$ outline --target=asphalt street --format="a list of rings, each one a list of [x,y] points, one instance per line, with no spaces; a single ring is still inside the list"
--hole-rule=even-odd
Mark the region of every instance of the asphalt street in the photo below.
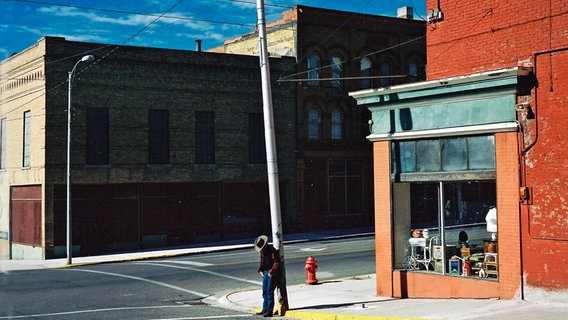
[[[132,319],[191,319],[204,318],[213,319],[251,317],[251,312],[230,310],[213,306],[204,306],[203,298],[219,297],[235,291],[256,289],[260,288],[261,280],[256,272],[259,253],[249,248],[230,251],[165,258],[50,269],[16,271],[0,274],[0,284],[2,288],[0,300],[0,319],[96,319],[109,318]],[[304,265],[308,256],[315,256],[318,266],[318,277],[322,280],[374,272],[374,240],[370,237],[352,239],[290,244],[285,246],[287,283],[291,285],[305,283]]]

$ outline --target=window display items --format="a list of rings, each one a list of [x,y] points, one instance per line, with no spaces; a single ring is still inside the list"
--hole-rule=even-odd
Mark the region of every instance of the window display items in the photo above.
[[[491,232],[491,238],[494,242],[497,238],[497,212],[496,207],[492,207],[488,212],[485,218],[485,219],[487,223],[487,227],[486,228],[487,232]]]

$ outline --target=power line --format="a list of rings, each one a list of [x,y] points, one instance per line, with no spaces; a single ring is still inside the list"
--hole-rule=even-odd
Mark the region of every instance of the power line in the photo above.
[[[422,39],[426,37],[426,34],[395,45],[385,48],[363,55],[353,58],[349,60],[345,60],[341,61],[341,64],[352,61],[356,61],[362,59],[362,58],[371,56],[388,51],[395,48],[406,45],[411,43]],[[288,75],[284,77],[280,77],[279,82],[286,82],[290,78],[300,75],[306,74],[312,71],[317,71],[330,68],[334,65],[329,64],[329,65],[322,66],[318,68],[311,69],[304,71]],[[312,80],[317,81],[317,78]]]
[[[306,53],[303,57],[297,59],[297,61],[291,66],[286,70],[281,73],[281,79],[283,74],[284,74],[289,70],[296,66],[302,61],[307,58],[310,54],[319,48],[336,33],[340,30],[354,17],[362,13],[359,12],[361,11],[373,0],[368,0],[359,10],[351,15],[338,27],[332,32],[313,48]]]
[[[110,51],[94,62],[81,71],[76,73],[78,75],[92,67],[99,62],[104,59],[109,55],[113,53],[145,30],[160,19],[162,18],[169,12],[179,5],[179,4],[185,0],[178,0],[177,2],[164,12],[156,17],[155,19],[146,25],[131,36],[122,42],[121,45],[117,45],[114,49]],[[4,115],[6,115],[22,107],[43,96],[53,92],[61,86],[67,82],[67,80],[64,80],[52,88],[47,92],[42,93],[36,97],[12,109],[7,111]],[[88,53],[106,48],[113,45],[107,45],[85,52]],[[68,57],[50,62],[47,63],[52,63],[59,62],[68,59],[72,57]],[[2,0],[5,1],[22,1],[26,2],[27,0]],[[83,55],[85,53],[82,53],[79,55]],[[76,57],[77,55],[71,56]],[[70,112],[70,110],[67,111]]]
[[[240,26],[251,27],[255,28],[255,24],[239,23],[233,22],[212,20],[206,19],[201,19],[183,16],[171,15],[166,15],[131,11],[114,9],[99,8],[75,5],[63,4],[44,1],[30,0],[1,0],[7,2],[19,2],[37,4],[70,8],[92,11],[134,15],[156,17],[170,19],[192,21],[226,25]],[[224,0],[227,1],[234,2],[247,3],[254,4],[254,1],[238,0]],[[291,7],[279,5],[271,5],[269,6],[284,8],[289,8]]]

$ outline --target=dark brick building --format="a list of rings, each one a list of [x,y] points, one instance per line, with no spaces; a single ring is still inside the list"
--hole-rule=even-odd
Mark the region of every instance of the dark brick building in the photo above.
[[[16,258],[48,258],[64,255],[66,223],[66,174],[67,74],[85,54],[95,55],[95,63],[79,63],[73,84],[72,157],[73,179],[72,198],[73,244],[80,246],[79,255],[160,246],[169,246],[267,233],[270,228],[262,115],[262,102],[256,33],[251,33],[228,41],[214,52],[196,52],[73,42],[51,36],[2,62],[2,77],[9,80],[1,86],[0,128],[2,132],[0,175],[0,256]],[[424,78],[425,56],[425,23],[404,17],[393,18],[297,6],[282,14],[282,20],[268,24],[268,43],[271,54],[271,72],[283,224],[287,233],[304,230],[372,226],[373,220],[372,148],[368,140],[370,112],[365,108],[357,108],[348,91],[415,81]]]
[[[35,45],[2,62],[2,78],[13,79],[3,85],[1,93],[2,145],[1,191],[2,208],[11,208],[10,214],[2,215],[1,231],[4,236],[0,241],[4,258],[47,258],[63,255],[66,242],[66,171],[67,77],[73,66],[84,54],[95,55],[95,63],[78,63],[73,84],[72,153],[72,204],[73,244],[80,246],[80,255],[130,249],[188,244],[205,240],[227,239],[237,236],[252,236],[270,229],[260,76],[258,57],[73,42],[62,38],[44,37]],[[279,120],[276,124],[283,220],[287,221],[295,208],[295,87],[291,84],[273,85],[274,116]],[[273,77],[293,66],[294,59],[284,57],[271,59]]]
[[[272,55],[294,56],[297,64],[278,75],[279,83],[295,83],[297,90],[296,131],[297,191],[298,206],[295,226],[302,230],[324,228],[367,227],[373,225],[373,210],[372,153],[371,144],[365,138],[369,133],[370,112],[366,109],[356,107],[355,100],[348,95],[349,91],[370,88],[385,87],[424,79],[425,57],[425,22],[412,19],[412,7],[400,8],[397,18],[323,9],[298,5],[282,14],[283,19],[267,24],[267,35],[268,49]],[[230,53],[258,54],[258,35],[254,32],[226,41],[224,46],[214,51]]]

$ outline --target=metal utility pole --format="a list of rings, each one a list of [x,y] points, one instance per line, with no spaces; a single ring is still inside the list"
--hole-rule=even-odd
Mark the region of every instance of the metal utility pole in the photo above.
[[[68,74],[68,88],[67,129],[67,179],[66,194],[67,192],[66,201],[66,242],[67,260],[67,264],[72,264],[72,211],[71,203],[72,205],[71,194],[72,177],[71,154],[71,141],[72,133],[71,129],[72,113],[72,83],[77,66],[82,62],[93,62],[95,58],[93,55],[87,55],[82,57],[79,61],[77,61],[72,69]]]
[[[288,301],[286,285],[286,279],[282,230],[278,172],[276,145],[275,138],[271,86],[269,60],[267,47],[265,14],[264,7],[264,0],[257,0],[257,17],[258,21],[257,25],[259,36],[259,54],[261,73],[263,100],[263,108],[267,165],[271,217],[272,237],[275,249],[279,250],[280,256],[281,277],[279,286],[279,297],[280,309],[279,314],[283,316],[288,309]]]

